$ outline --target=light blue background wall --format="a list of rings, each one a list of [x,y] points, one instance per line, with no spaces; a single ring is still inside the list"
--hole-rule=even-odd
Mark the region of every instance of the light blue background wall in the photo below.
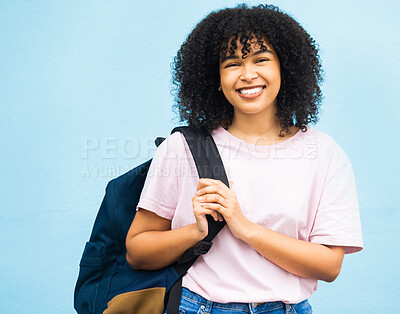
[[[233,5],[238,2],[225,0],[186,1],[182,0],[158,1],[45,1],[1,0],[0,5],[0,141],[1,171],[0,194],[0,308],[2,313],[73,313],[73,290],[78,272],[78,263],[108,181],[150,157],[154,151],[151,141],[157,136],[166,136],[177,122],[171,110],[173,100],[170,94],[170,62],[187,34],[197,22],[212,10]],[[333,136],[352,160],[357,181],[365,244],[365,250],[358,254],[346,256],[341,274],[333,284],[321,283],[311,302],[316,313],[385,313],[390,311],[398,295],[400,277],[398,272],[399,246],[399,143],[396,124],[399,119],[399,56],[400,44],[398,35],[400,6],[397,0],[376,1],[356,0],[351,1],[277,0],[275,4],[293,15],[311,34],[320,45],[326,79],[323,89],[325,96],[321,118],[317,128]]]

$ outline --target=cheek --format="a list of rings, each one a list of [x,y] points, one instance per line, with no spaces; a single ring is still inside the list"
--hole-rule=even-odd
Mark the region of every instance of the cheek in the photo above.
[[[276,80],[280,79],[280,70],[279,66],[275,65],[270,67],[269,67],[267,71],[268,72],[267,74],[271,79]]]
[[[226,73],[221,73],[220,78],[221,86],[223,87],[227,87],[231,85],[232,85],[232,79],[231,75],[230,75]]]
[[[273,85],[279,88],[281,84],[281,76],[279,68],[271,68],[266,75],[268,79],[269,84],[272,85]]]

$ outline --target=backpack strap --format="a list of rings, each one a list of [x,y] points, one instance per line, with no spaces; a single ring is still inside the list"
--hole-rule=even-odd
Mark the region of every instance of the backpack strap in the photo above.
[[[219,152],[211,134],[197,132],[193,129],[184,125],[183,127],[177,127],[172,130],[171,134],[178,131],[184,135],[195,162],[199,177],[200,178],[209,178],[222,181],[225,185],[229,186],[228,179]],[[206,215],[208,223],[209,230],[208,234],[199,244],[185,252],[183,256],[178,260],[178,264],[184,264],[176,269],[180,275],[184,275],[197,258],[199,256],[208,252],[212,245],[212,240],[225,225],[226,224],[225,220],[221,222],[219,221],[215,221],[210,215]]]
[[[187,142],[195,162],[199,178],[209,178],[222,181],[225,185],[229,186],[229,184],[225,169],[216,145],[210,133],[200,133],[187,126],[173,128],[172,133],[177,132],[181,132],[184,136]],[[172,314],[178,313],[181,295],[182,281],[183,276],[194,263],[199,256],[208,252],[212,245],[212,241],[221,229],[226,225],[226,221],[215,221],[210,215],[206,215],[208,223],[208,235],[196,246],[186,251],[182,257],[174,264],[174,268],[181,277],[173,286],[170,291],[168,302],[167,313]]]

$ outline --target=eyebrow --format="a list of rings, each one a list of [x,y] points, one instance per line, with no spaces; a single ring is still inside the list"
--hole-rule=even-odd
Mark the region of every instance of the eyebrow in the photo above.
[[[225,62],[226,61],[234,59],[239,59],[239,57],[235,54],[233,55],[225,56],[221,57],[220,62],[221,64]],[[264,50],[259,50],[253,53],[248,54],[254,56],[264,53],[268,53],[273,54],[273,52],[267,48]]]

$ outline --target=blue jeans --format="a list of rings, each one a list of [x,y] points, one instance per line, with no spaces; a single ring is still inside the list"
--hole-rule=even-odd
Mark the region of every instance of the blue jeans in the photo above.
[[[312,309],[307,300],[305,300],[297,304],[288,304],[278,301],[274,302],[256,303],[219,303],[210,301],[191,291],[185,288],[182,288],[181,302],[179,308],[179,314],[226,314],[230,313],[241,314],[259,314],[263,313],[274,314],[305,314],[312,313]]]

